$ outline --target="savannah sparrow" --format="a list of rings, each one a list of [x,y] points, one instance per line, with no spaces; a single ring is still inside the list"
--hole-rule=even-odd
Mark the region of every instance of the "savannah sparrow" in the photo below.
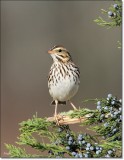
[[[70,100],[77,92],[79,87],[79,82],[80,84],[79,78],[80,74],[79,69],[73,62],[70,54],[67,49],[62,46],[57,45],[50,49],[48,52],[51,56],[53,60],[53,63],[50,70],[48,80],[48,84],[49,92],[53,100],[51,103],[51,104],[55,105],[55,119],[57,116],[57,108],[58,104],[66,104],[66,101],[69,101],[73,108],[76,109],[76,108]]]

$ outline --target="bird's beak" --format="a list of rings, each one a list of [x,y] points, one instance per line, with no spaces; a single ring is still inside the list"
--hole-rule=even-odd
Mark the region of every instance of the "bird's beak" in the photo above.
[[[54,53],[50,50],[48,50],[48,53],[50,54]]]

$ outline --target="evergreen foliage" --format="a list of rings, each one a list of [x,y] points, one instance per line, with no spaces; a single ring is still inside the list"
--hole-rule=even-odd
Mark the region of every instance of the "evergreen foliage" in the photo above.
[[[108,99],[104,99],[98,100],[99,99],[94,99],[96,105],[96,109],[92,110],[85,108],[80,108],[79,110],[75,110],[70,112],[66,112],[66,115],[70,116],[70,118],[81,117],[85,116],[87,117],[85,121],[80,123],[81,127],[85,126],[95,134],[91,135],[93,134],[84,133],[83,130],[79,133],[75,133],[75,132],[71,130],[69,125],[58,125],[54,122],[50,122],[45,118],[38,118],[36,114],[32,119],[29,119],[20,123],[20,136],[18,137],[18,141],[16,145],[5,144],[9,152],[10,157],[19,157],[17,158],[26,157],[24,158],[30,157],[59,158],[63,158],[72,157],[79,158],[86,157],[84,158],[93,157],[121,157],[122,129],[122,102],[115,97],[113,97],[110,93],[107,98]],[[27,153],[24,146],[28,146],[34,149],[39,151],[39,154],[34,155]],[[19,147],[16,147],[18,143]],[[22,148],[23,145],[23,150]]]
[[[121,26],[122,22],[122,2],[118,0],[119,1],[114,1],[116,2],[107,9],[109,10],[101,9],[101,11],[102,13],[106,15],[107,15],[108,19],[107,17],[106,20],[99,16],[96,20],[94,20],[98,25],[102,26],[106,26],[107,28],[111,28],[117,26]]]

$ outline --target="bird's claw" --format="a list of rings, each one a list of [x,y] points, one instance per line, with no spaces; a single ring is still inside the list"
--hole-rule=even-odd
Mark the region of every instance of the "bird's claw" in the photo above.
[[[54,118],[56,122],[56,125],[60,125],[60,122],[59,124],[60,120],[63,120],[63,116],[61,115],[54,115]]]

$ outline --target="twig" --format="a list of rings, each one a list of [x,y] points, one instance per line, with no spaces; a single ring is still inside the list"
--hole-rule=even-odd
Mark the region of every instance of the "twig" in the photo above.
[[[63,125],[66,124],[72,124],[84,122],[87,118],[91,116],[91,114],[88,114],[83,117],[77,118],[71,118],[70,116],[66,115],[59,115],[61,114],[57,115],[57,116],[59,123],[59,124]],[[54,121],[56,122],[55,117],[48,117],[47,120],[53,122],[51,121],[55,122]]]

